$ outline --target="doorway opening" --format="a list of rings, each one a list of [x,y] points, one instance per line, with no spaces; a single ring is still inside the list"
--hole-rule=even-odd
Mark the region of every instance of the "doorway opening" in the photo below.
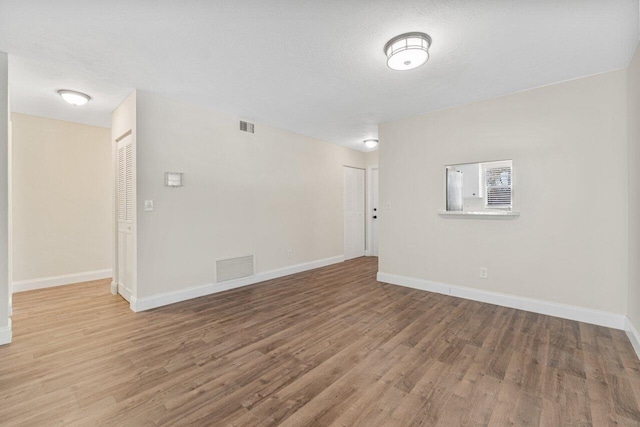
[[[111,128],[11,112],[10,117],[9,150],[9,235],[10,259],[9,272],[10,294],[27,291],[93,281],[104,281],[107,288],[113,271],[112,204],[113,185],[111,141]]]

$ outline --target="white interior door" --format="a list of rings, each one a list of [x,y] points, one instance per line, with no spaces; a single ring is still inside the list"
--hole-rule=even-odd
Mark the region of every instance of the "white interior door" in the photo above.
[[[133,153],[132,135],[129,135],[118,142],[117,149],[118,173],[117,196],[118,234],[117,246],[118,250],[118,272],[117,276],[118,284],[118,293],[130,302],[133,286],[133,276],[135,257],[134,237],[135,233],[135,202],[134,198],[135,168]]]
[[[343,199],[344,221],[344,255],[345,259],[350,259],[363,256],[365,255],[365,170],[348,167],[344,167],[343,176]]]
[[[372,219],[371,222],[371,235],[370,256],[378,256],[378,223],[379,219],[378,192],[378,187],[379,177],[378,168],[371,169],[371,191],[370,195],[371,199],[371,210],[370,214]]]

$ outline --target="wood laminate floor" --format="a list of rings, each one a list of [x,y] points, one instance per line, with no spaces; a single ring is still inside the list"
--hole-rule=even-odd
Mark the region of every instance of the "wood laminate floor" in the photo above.
[[[284,425],[386,426],[527,425],[546,426],[640,424],[640,364],[625,334],[621,331],[375,282],[376,258],[363,258],[138,314],[131,312],[126,301],[109,293],[109,280],[14,294],[13,343],[0,348],[0,425],[226,425],[251,426]]]

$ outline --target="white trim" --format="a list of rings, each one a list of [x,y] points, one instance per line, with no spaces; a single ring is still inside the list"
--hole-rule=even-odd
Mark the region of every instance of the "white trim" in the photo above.
[[[505,219],[514,219],[520,216],[520,212],[511,210],[479,211],[453,211],[439,210],[438,213],[441,217],[446,218],[487,218],[494,219],[498,218]]]
[[[114,281],[113,280],[110,287],[112,295],[117,295],[118,293],[118,284]]]
[[[105,269],[103,270],[91,271],[36,279],[13,282],[12,287],[14,293],[33,290],[78,283],[109,278],[112,277],[112,269]]]
[[[626,322],[625,329],[628,337],[638,357],[640,358],[640,334],[638,330],[628,317],[625,318]]]
[[[159,294],[142,298],[131,298],[130,307],[134,312],[139,312],[183,301],[254,284],[273,279],[338,263],[344,262],[344,256],[340,255],[332,257],[263,272],[250,277],[227,281],[222,283],[209,283],[197,286],[189,287],[181,290]]]
[[[621,330],[625,329],[625,315],[601,311],[588,308],[517,296],[430,281],[386,273],[378,272],[377,277],[378,281],[452,296],[512,308],[593,324]]]
[[[12,326],[11,319],[8,319],[8,326],[7,326],[0,328],[0,345],[4,345],[10,343],[12,339]]]
[[[366,221],[365,225],[366,229],[365,231],[366,235],[366,245],[365,256],[374,256],[372,248],[373,234],[373,204],[372,206],[373,192],[372,184],[373,178],[373,170],[378,170],[379,174],[379,165],[371,165],[366,167],[366,179],[365,183],[366,191]]]
[[[117,287],[117,294],[121,295],[127,302],[131,302],[134,298],[132,292],[127,289],[123,284],[118,284]]]
[[[342,208],[343,240],[343,256],[349,255],[349,259],[345,257],[345,260],[366,256],[366,252],[368,247],[367,224],[367,169],[347,165],[343,165],[342,180]],[[358,173],[362,172],[363,188],[362,187],[363,205],[363,216],[361,219],[363,227],[363,242],[362,253],[359,249],[356,254],[346,254],[348,246],[351,249],[347,242],[348,238],[347,234],[346,203],[347,192],[346,190],[347,178],[346,169],[350,169]]]

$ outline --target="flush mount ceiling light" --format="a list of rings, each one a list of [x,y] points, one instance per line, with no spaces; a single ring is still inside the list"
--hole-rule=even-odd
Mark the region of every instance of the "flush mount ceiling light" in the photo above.
[[[362,142],[369,148],[375,148],[378,144],[378,140],[376,139],[367,139]]]
[[[91,98],[89,95],[79,92],[71,90],[58,90],[58,94],[67,102],[75,106],[80,106],[86,104]]]
[[[418,32],[410,32],[394,37],[385,44],[384,48],[384,52],[387,57],[387,65],[394,70],[408,70],[416,68],[427,62],[429,58],[429,50],[432,40],[430,36],[424,33]]]

